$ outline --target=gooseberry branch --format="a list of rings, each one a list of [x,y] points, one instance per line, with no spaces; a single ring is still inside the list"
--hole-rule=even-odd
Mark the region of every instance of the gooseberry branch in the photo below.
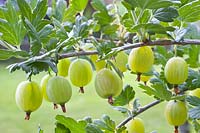
[[[179,45],[200,45],[200,40],[192,39],[185,39],[185,40],[178,42],[179,41],[165,40],[158,40],[154,41],[144,42],[132,43],[134,44],[127,43],[126,45],[118,47],[111,49],[114,51],[122,51],[130,49],[132,49],[144,46],[162,46]],[[61,54],[59,55],[60,59],[65,58],[77,56],[89,55],[93,55],[98,54],[98,51],[94,50],[95,51],[86,51],[72,52]]]
[[[117,125],[117,128],[119,128],[123,126],[127,123],[132,119],[143,112],[156,105],[160,103],[162,101],[160,100],[155,100],[157,101],[152,101],[154,102],[150,103],[139,109],[139,111],[134,114],[135,115],[130,116]]]

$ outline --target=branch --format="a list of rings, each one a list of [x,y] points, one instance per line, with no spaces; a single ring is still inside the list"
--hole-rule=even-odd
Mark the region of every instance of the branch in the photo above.
[[[140,110],[134,114],[135,115],[130,116],[123,121],[117,125],[117,128],[119,128],[123,126],[135,117],[143,112],[156,105],[160,103],[162,101],[159,100],[157,100],[149,104],[144,106],[145,107],[140,108]]]
[[[139,47],[148,46],[161,46],[178,45],[200,45],[200,40],[190,39],[186,39],[184,40],[179,42],[170,40],[160,40],[149,42],[142,42],[131,44],[129,44],[122,46],[111,49],[114,51],[122,51],[135,48]],[[61,60],[63,58],[73,57],[76,56],[89,55],[93,55],[98,54],[98,51],[94,50],[95,51],[86,51],[74,52],[62,54],[60,56]]]

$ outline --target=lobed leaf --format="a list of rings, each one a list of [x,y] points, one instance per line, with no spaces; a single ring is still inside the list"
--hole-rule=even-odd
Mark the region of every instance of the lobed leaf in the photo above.
[[[128,85],[126,85],[119,96],[117,96],[114,100],[114,102],[113,106],[123,106],[129,104],[129,102],[133,99],[135,95],[135,91],[134,91],[132,86]]]
[[[85,128],[87,124],[86,123],[86,122],[81,121],[83,122],[78,122],[73,119],[69,117],[66,117],[61,115],[57,115],[56,118],[57,122],[63,125],[70,130],[71,133],[86,133]]]

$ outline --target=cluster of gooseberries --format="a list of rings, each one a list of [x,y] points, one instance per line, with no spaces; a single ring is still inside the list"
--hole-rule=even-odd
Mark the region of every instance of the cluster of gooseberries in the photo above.
[[[17,88],[16,95],[16,100],[17,104],[22,110],[26,112],[26,116],[25,119],[29,119],[31,113],[40,107],[43,98],[48,101],[53,103],[55,109],[59,103],[64,113],[66,111],[65,104],[69,101],[72,95],[72,89],[71,85],[66,76],[69,76],[69,79],[73,85],[79,88],[81,93],[84,93],[84,86],[88,85],[92,79],[93,73],[92,65],[88,60],[84,59],[78,58],[72,61],[69,58],[59,60],[57,65],[58,73],[54,76],[49,74],[44,76],[41,81],[40,85],[33,81],[25,81],[20,83]],[[119,52],[115,57],[111,59],[112,63],[122,72],[125,72],[127,69],[127,64],[131,71],[137,74],[137,81],[142,81],[146,84],[151,77],[144,74],[147,73],[151,70],[154,63],[154,54],[150,46],[143,46],[132,50],[129,55],[123,51]],[[123,83],[122,79],[118,76],[116,72],[109,68],[106,68],[107,64],[105,60],[98,60],[98,55],[91,55],[90,58],[94,65],[96,69],[97,73],[95,79],[95,88],[98,95],[103,98],[108,99],[109,104],[113,104],[112,98],[118,96],[121,92],[123,87]],[[167,82],[174,85],[174,89],[175,95],[179,95],[178,89],[178,85],[184,83],[188,76],[188,66],[184,59],[180,57],[173,57],[167,61],[164,71],[165,77]],[[169,124],[173,125],[175,128],[175,132],[178,132],[178,126],[182,125],[187,119],[187,108],[185,102],[177,100],[170,100],[166,106],[165,113],[166,118]],[[127,130],[131,133],[144,133],[144,124],[140,118],[133,118],[127,125]],[[190,94],[199,97],[200,93],[199,88]],[[88,50],[94,50],[94,47],[85,45],[83,49]]]
[[[93,75],[93,71],[91,63],[87,59],[77,58],[71,61],[69,58],[65,58],[58,61],[57,67],[58,71],[55,75],[48,74],[43,77],[39,86],[35,81],[24,81],[19,84],[16,91],[16,102],[19,107],[26,113],[25,119],[29,121],[31,112],[32,112],[39,108],[42,103],[43,97],[47,101],[52,102],[54,106],[54,109],[58,108],[59,104],[61,107],[63,112],[66,112],[65,104],[69,101],[72,95],[72,88],[71,83],[76,87],[80,88],[79,91],[80,93],[84,93],[84,87],[91,82]],[[123,87],[123,83],[121,78],[113,71],[110,69],[106,68],[106,62],[104,61],[97,62],[99,56],[95,55],[91,55],[90,58],[93,63],[95,67],[97,72],[95,80],[95,85],[96,91],[99,96],[103,98],[107,98],[109,103],[112,104],[113,102],[112,97],[118,96],[121,92]],[[123,59],[121,59],[121,56],[116,56],[116,58],[113,62],[122,72],[126,71],[126,66],[128,59],[128,55],[124,52],[120,52],[119,55],[123,54]],[[123,66],[121,65],[123,62]],[[65,77],[69,76],[69,78]]]

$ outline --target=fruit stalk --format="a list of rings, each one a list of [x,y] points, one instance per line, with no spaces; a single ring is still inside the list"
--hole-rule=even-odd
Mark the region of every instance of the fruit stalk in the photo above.
[[[112,96],[108,97],[108,103],[112,105],[114,102]]]
[[[66,109],[65,104],[61,104],[60,106],[61,106],[63,112],[66,113]]]
[[[54,102],[53,107],[54,105],[54,109],[58,109],[57,103],[56,105]]]
[[[179,85],[174,85],[174,91],[177,96],[180,92],[178,86]]]
[[[79,92],[82,93],[84,93],[84,88],[82,87],[81,86]]]
[[[26,112],[25,120],[29,120],[30,118],[31,112]]]
[[[176,126],[175,125],[174,130],[175,128],[174,133],[178,133],[178,126]]]
[[[137,81],[140,82],[141,77],[141,73],[137,73]]]

